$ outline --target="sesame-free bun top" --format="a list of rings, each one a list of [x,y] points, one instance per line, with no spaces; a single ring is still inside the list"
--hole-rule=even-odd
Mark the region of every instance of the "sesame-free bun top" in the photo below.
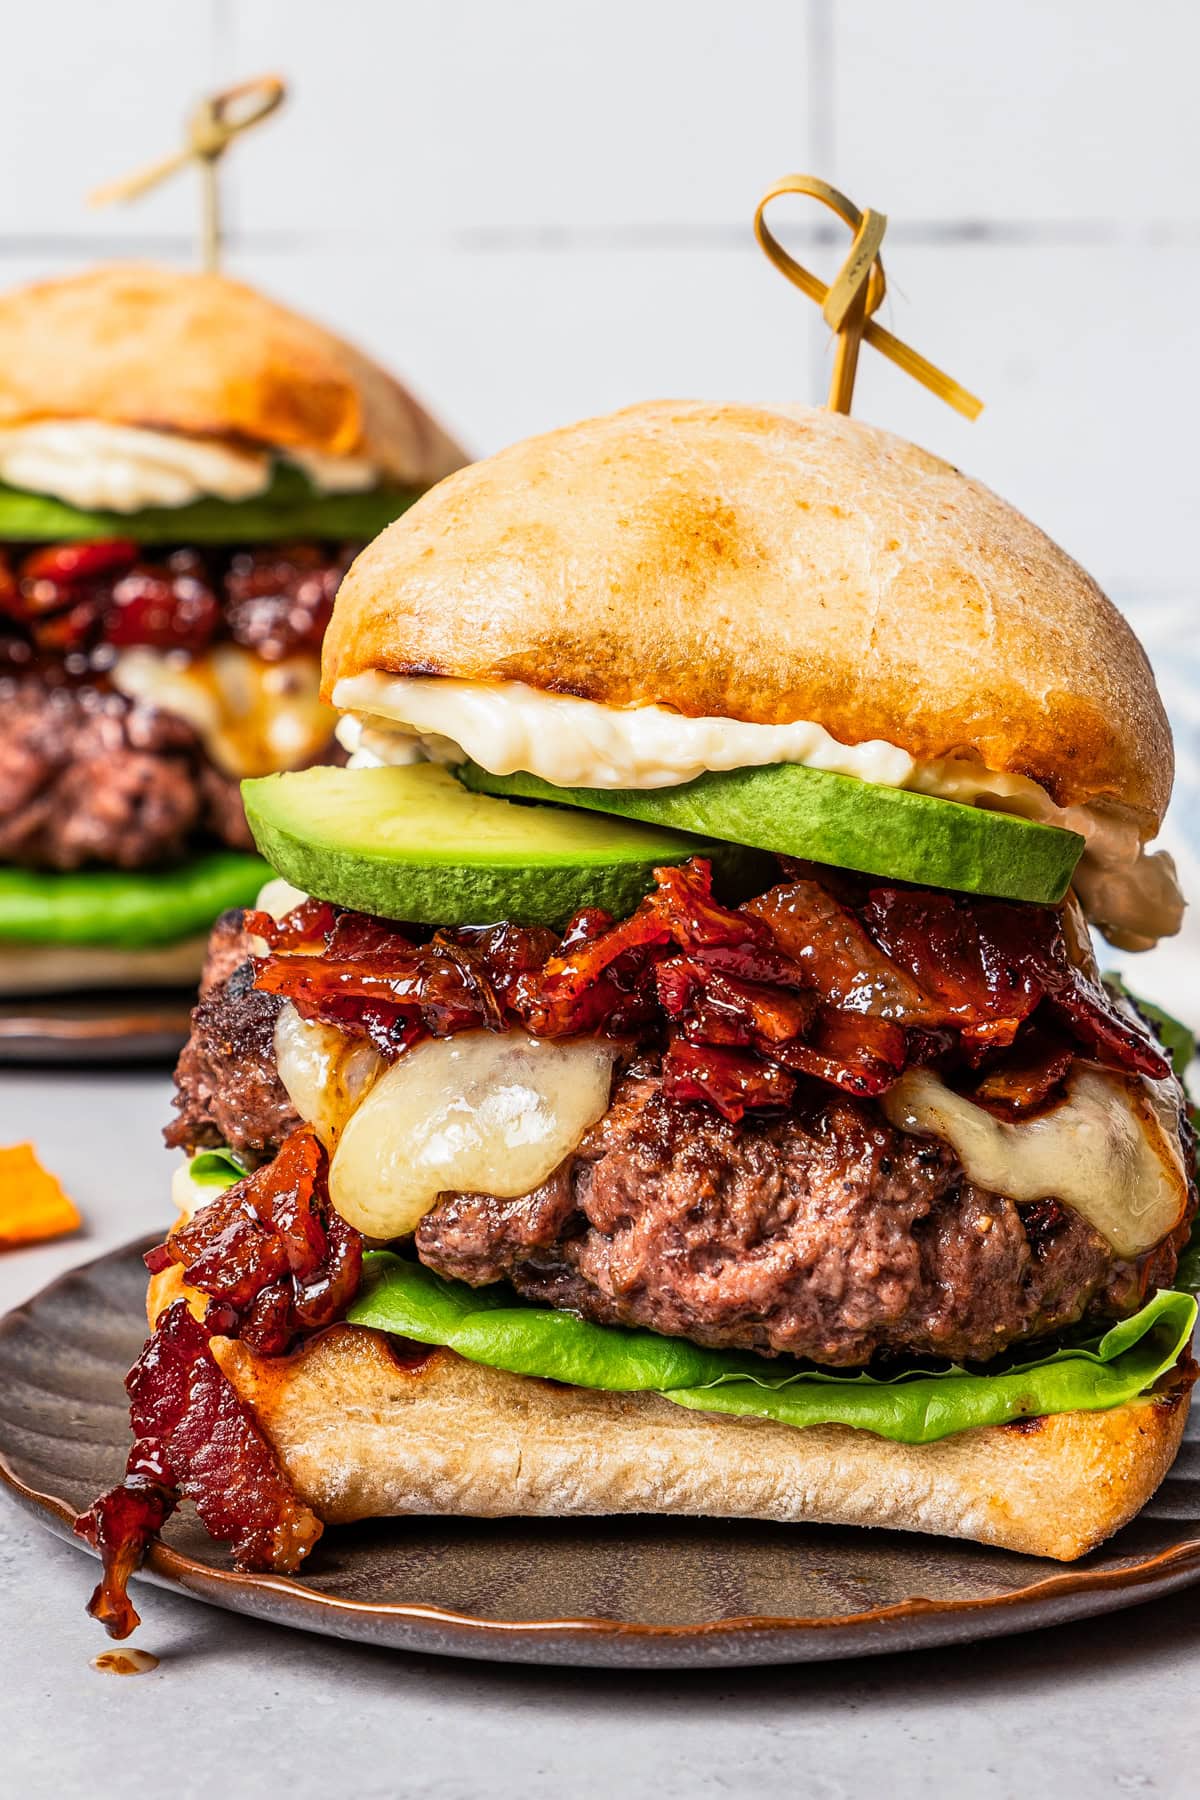
[[[622,708],[657,703],[691,716],[714,715],[761,723],[815,720],[846,744],[883,738],[923,760],[958,754],[1040,781],[1060,806],[1106,800],[1132,813],[1147,836],[1160,824],[1174,775],[1170,732],[1148,663],[1133,632],[1087,573],[1019,512],[945,462],[885,431],[827,411],[656,401],[533,438],[450,476],[365,549],[344,580],[324,646],[325,695],[343,678],[369,671],[521,682]]]
[[[254,289],[224,276],[127,262],[0,293],[0,426],[45,419],[77,418],[244,441],[253,445],[367,460],[399,485],[426,487],[462,464],[466,456],[410,394],[379,365],[319,325]]]

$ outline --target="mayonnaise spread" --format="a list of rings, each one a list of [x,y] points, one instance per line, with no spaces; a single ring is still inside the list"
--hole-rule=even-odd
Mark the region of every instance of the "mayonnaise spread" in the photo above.
[[[276,452],[225,441],[86,419],[45,419],[0,427],[0,481],[17,488],[53,495],[80,509],[131,513],[147,507],[177,507],[209,496],[231,501],[247,500],[269,489]],[[302,469],[321,493],[356,491],[375,485],[378,470],[363,459],[333,457],[305,451],[289,451],[288,458]]]

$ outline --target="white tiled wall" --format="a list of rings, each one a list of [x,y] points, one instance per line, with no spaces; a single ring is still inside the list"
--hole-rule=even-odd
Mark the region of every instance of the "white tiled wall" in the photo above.
[[[1185,782],[1181,819],[1200,816],[1200,659],[1189,673],[1200,595],[1193,567],[1200,376],[1200,124],[1200,8],[1186,0],[579,0],[41,0],[8,18],[0,109],[0,281],[73,266],[104,251],[186,256],[197,208],[190,179],[121,214],[86,213],[82,192],[171,144],[186,106],[206,84],[277,68],[292,84],[290,109],[235,151],[227,182],[231,267],[330,321],[400,368],[475,449],[652,393],[821,399],[828,354],[818,316],[760,257],[749,228],[758,193],[787,168],[814,169],[890,215],[886,322],[986,398],[983,419],[969,426],[866,352],[857,410],[947,453],[1021,504],[1090,566],[1146,633],[1177,717]],[[798,208],[794,241],[827,270],[838,256]]]

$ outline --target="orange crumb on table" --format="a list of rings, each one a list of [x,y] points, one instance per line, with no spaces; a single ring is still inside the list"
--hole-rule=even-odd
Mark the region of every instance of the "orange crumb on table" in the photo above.
[[[82,1224],[80,1214],[56,1178],[42,1166],[31,1142],[7,1147],[0,1146],[0,1249],[35,1243],[74,1231]]]

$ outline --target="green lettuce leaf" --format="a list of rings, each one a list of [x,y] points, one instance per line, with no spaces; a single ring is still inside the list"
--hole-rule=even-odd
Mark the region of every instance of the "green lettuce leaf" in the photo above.
[[[0,866],[0,940],[47,946],[64,944],[139,949],[174,942],[205,930],[227,908],[251,905],[273,871],[256,855],[228,850],[201,855],[173,869],[139,871],[101,869],[70,872],[34,871]]]
[[[210,1194],[224,1190],[243,1178],[248,1171],[230,1149],[222,1147],[218,1149],[200,1151],[192,1157],[187,1166],[188,1179],[194,1186]]]
[[[711,1350],[652,1332],[597,1325],[573,1315],[522,1302],[505,1288],[475,1289],[440,1278],[421,1265],[389,1252],[373,1252],[365,1258],[363,1286],[347,1315],[349,1322],[454,1350],[469,1361],[587,1388],[656,1392],[684,1407],[774,1419],[798,1427],[835,1421],[908,1443],[928,1442],[965,1429],[1051,1412],[1109,1409],[1136,1397],[1172,1368],[1191,1336],[1198,1308],[1192,1296],[1171,1290],[1160,1291],[1134,1316],[1093,1340],[1065,1346],[985,1375],[954,1366],[935,1373],[922,1370],[890,1377],[832,1374],[750,1355]]]
[[[139,543],[234,544],[303,537],[368,542],[418,498],[415,493],[385,486],[355,493],[322,494],[296,466],[278,462],[270,486],[261,494],[239,502],[207,497],[184,506],[149,508],[131,513],[82,510],[50,495],[38,494],[0,484],[0,541],[65,541],[126,537]]]

